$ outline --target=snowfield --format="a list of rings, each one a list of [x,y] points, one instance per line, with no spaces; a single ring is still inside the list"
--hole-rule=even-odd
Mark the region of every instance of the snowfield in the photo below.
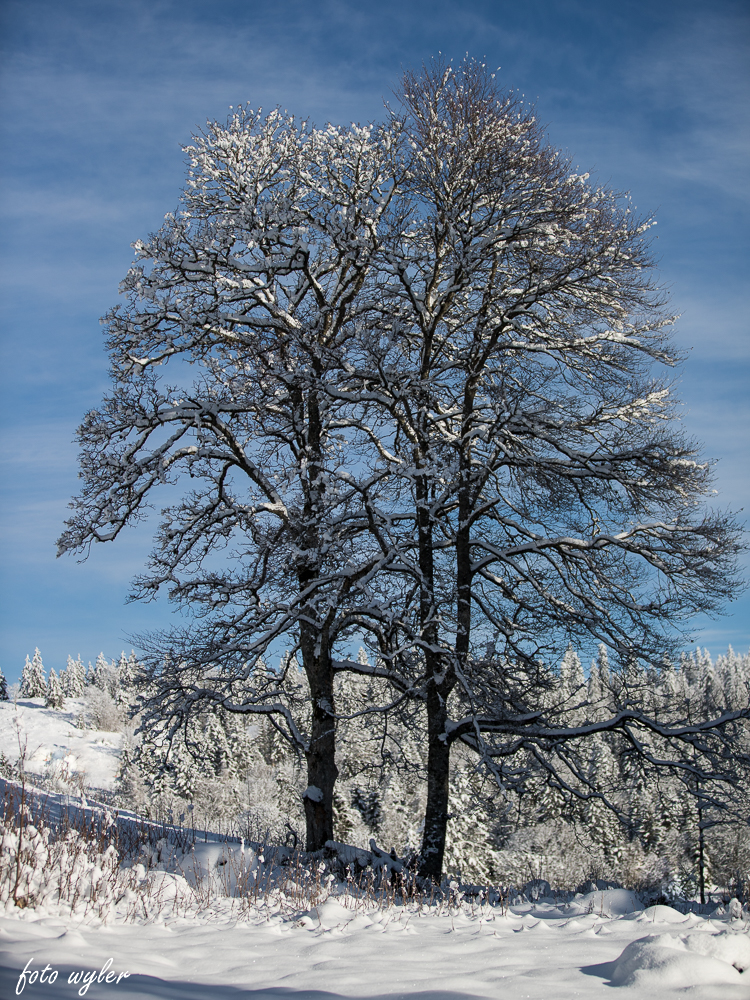
[[[587,912],[597,900],[581,899],[566,912],[549,903],[512,908],[508,914],[467,906],[452,914],[395,906],[383,911],[352,908],[332,898],[300,917],[256,913],[240,921],[229,913],[231,900],[221,900],[208,912],[189,917],[162,915],[149,923],[86,923],[28,909],[0,916],[0,995],[39,998],[85,996],[92,998],[249,998],[282,1000],[351,997],[418,997],[428,1000],[471,997],[552,1000],[601,997],[607,987],[622,987],[624,995],[635,1000],[688,996],[708,1000],[747,1000],[750,994],[750,967],[750,938],[742,922],[683,916],[665,906],[609,917],[608,910],[622,908],[622,889],[599,894],[599,911]],[[54,984],[28,981],[48,965],[60,974]]]
[[[341,998],[419,997],[423,1000],[468,1000],[473,997],[514,1000],[594,1000],[610,993],[638,1000],[692,997],[704,1000],[750,1000],[750,922],[735,910],[702,917],[660,905],[644,908],[635,893],[613,888],[566,900],[547,898],[508,907],[463,899],[454,904],[382,903],[324,879],[318,905],[305,904],[292,890],[256,891],[254,900],[230,898],[239,881],[262,886],[262,871],[274,870],[274,858],[248,845],[224,845],[210,838],[183,854],[170,848],[152,849],[146,865],[135,864],[110,883],[110,895],[101,905],[60,903],[52,890],[37,905],[18,908],[11,899],[0,905],[0,998],[155,998],[159,1000],[337,1000]],[[84,775],[88,784],[111,788],[117,766],[120,736],[75,728],[80,705],[69,701],[65,711],[45,710],[37,699],[17,705],[0,704],[0,750],[11,760],[18,758],[18,732],[28,751],[27,770],[52,777],[59,766]],[[72,801],[71,796],[48,794],[48,816]],[[103,872],[89,862],[89,885]]]

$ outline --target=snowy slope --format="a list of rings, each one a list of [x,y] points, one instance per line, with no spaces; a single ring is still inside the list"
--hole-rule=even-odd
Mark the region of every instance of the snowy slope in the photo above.
[[[20,748],[26,747],[26,770],[36,774],[58,774],[66,770],[72,776],[80,776],[83,784],[92,788],[112,788],[119,764],[119,756],[122,739],[122,734],[76,728],[76,723],[81,713],[82,702],[66,698],[64,710],[46,709],[42,698],[20,700],[15,706],[12,702],[0,702],[0,751],[13,763],[19,758]]]

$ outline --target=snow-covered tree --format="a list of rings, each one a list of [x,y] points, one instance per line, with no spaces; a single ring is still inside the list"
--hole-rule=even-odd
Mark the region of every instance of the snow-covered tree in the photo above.
[[[588,692],[585,688],[585,676],[579,655],[569,643],[561,661],[559,671],[561,690],[561,694],[572,704],[586,700]]]
[[[460,740],[506,785],[536,777],[517,760],[535,761],[561,796],[577,794],[587,780],[586,759],[573,751],[596,731],[622,730],[635,746],[654,721],[616,688],[611,718],[577,721],[550,668],[572,640],[608,646],[622,663],[663,654],[669,629],[697,611],[711,611],[735,591],[736,532],[729,520],[703,512],[710,471],[674,426],[675,404],[654,367],[674,364],[663,297],[654,281],[647,220],[638,220],[629,202],[578,172],[548,142],[532,110],[501,89],[483,66],[468,60],[456,68],[434,65],[404,78],[399,108],[380,126],[314,128],[283,113],[238,109],[225,124],[210,123],[186,150],[191,167],[180,210],[150,240],[135,243],[137,258],[123,284],[126,302],[107,316],[114,390],[80,427],[83,489],[58,547],[84,553],[138,519],[158,486],[185,484],[181,499],[165,511],[147,571],[135,584],[135,596],[147,599],[163,589],[199,619],[195,628],[169,630],[151,640],[152,691],[144,719],[170,738],[211,701],[231,712],[270,716],[307,763],[307,844],[316,849],[332,836],[337,734],[336,674],[348,671],[382,682],[362,712],[401,712],[419,730],[426,759],[427,797],[420,870],[440,877],[449,811],[451,746]],[[708,728],[688,732],[675,714],[654,730],[676,750],[681,741],[712,750]],[[281,669],[269,669],[263,659],[283,641],[294,653]],[[352,644],[361,640],[371,654],[367,662],[349,659]],[[302,697],[293,662],[298,654],[308,692]]]
[[[64,697],[79,699],[84,694],[86,686],[86,671],[79,655],[75,660],[69,655],[67,658],[66,668],[62,671],[60,677]]]
[[[133,649],[127,658],[123,650],[118,665],[118,679],[120,687],[125,691],[130,691],[136,689],[145,678],[144,667],[138,660]]]
[[[585,828],[591,841],[598,847],[606,858],[614,858],[623,839],[623,828],[608,802],[616,802],[620,788],[620,775],[617,762],[610,746],[601,735],[596,735],[586,749],[588,786],[599,790],[604,797],[592,796],[583,800],[580,810],[581,823]]]
[[[667,332],[672,321],[653,277],[654,264],[648,246],[649,219],[639,221],[628,202],[579,173],[547,141],[533,112],[501,89],[484,66],[469,59],[456,68],[437,64],[403,78],[400,134],[407,172],[403,188],[414,214],[389,256],[378,339],[372,337],[360,369],[372,401],[386,410],[395,428],[380,451],[398,489],[401,560],[393,565],[402,580],[409,566],[413,583],[394,628],[393,650],[405,650],[408,671],[419,664],[421,693],[427,710],[428,790],[422,872],[439,877],[448,811],[450,745],[459,739],[475,749],[503,780],[518,780],[512,747],[533,746],[560,786],[578,741],[590,731],[575,728],[565,698],[551,706],[545,696],[549,674],[538,667],[539,656],[555,654],[575,635],[588,643],[603,641],[622,658],[652,657],[663,649],[669,628],[732,597],[738,532],[730,522],[698,506],[709,494],[709,472],[674,423],[675,405],[655,366],[675,364]],[[649,728],[644,716],[626,725]],[[622,717],[605,725],[626,726]]]
[[[116,699],[119,689],[119,680],[117,664],[113,661],[108,661],[102,652],[100,652],[93,667],[89,672],[89,677],[88,681],[89,685],[97,688],[101,691],[106,693],[111,699]]]
[[[9,700],[8,690],[7,685],[7,680],[4,675],[1,666],[0,669],[0,701],[5,701]]]
[[[191,165],[180,214],[168,217],[156,237],[136,244],[137,258],[123,285],[128,303],[107,317],[115,390],[81,427],[85,487],[59,549],[86,551],[92,542],[114,539],[127,522],[136,519],[154,487],[185,474],[185,498],[167,510],[148,572],[136,582],[136,596],[149,597],[165,586],[175,601],[205,616],[198,631],[162,637],[160,651],[173,650],[170,672],[153,707],[155,713],[176,719],[205,692],[204,670],[211,670],[212,695],[233,712],[271,713],[307,761],[310,793],[306,799],[308,845],[316,849],[332,836],[332,794],[336,777],[333,686],[335,652],[345,664],[350,634],[378,617],[375,571],[388,556],[368,533],[383,474],[366,471],[360,482],[348,427],[347,357],[373,308],[375,288],[371,274],[385,231],[392,229],[390,202],[400,164],[391,156],[392,128],[313,128],[277,111],[265,116],[248,108],[236,111],[226,124],[211,123],[186,151]],[[299,654],[311,692],[309,728],[303,732],[293,715],[285,687],[288,676],[257,668],[258,659],[284,636]],[[234,551],[243,553],[221,570],[208,556]],[[194,386],[182,381],[193,369],[179,360],[196,363],[202,371]]]
[[[485,781],[485,795],[481,794],[481,777],[477,774],[472,762],[464,755],[455,755],[450,779],[450,817],[447,825],[444,864],[446,873],[460,875],[463,880],[477,884],[489,885],[497,881],[499,858],[492,840],[497,811],[493,806],[492,786]]]
[[[55,670],[51,667],[47,684],[45,705],[49,708],[60,709],[64,707],[64,697],[61,683]]]
[[[42,658],[39,649],[36,647],[32,660],[27,655],[22,673],[20,695],[25,698],[46,697],[47,686]]]

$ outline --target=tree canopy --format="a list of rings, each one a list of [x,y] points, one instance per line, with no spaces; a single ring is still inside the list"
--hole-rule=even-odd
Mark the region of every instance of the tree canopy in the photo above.
[[[127,301],[106,317],[114,389],[80,427],[83,487],[58,548],[83,553],[142,517],[157,486],[178,486],[182,497],[164,510],[147,571],[136,581],[134,596],[147,599],[162,589],[196,616],[194,627],[167,630],[151,644],[169,659],[148,716],[173,733],[209,700],[232,712],[266,714],[307,761],[307,841],[313,850],[331,839],[336,760],[335,673],[348,671],[377,679],[378,700],[356,710],[377,716],[407,710],[426,740],[428,789],[421,870],[440,876],[447,819],[450,745],[460,739],[508,786],[523,780],[523,754],[554,762],[606,727],[635,734],[640,728],[692,749],[722,735],[725,723],[708,720],[690,732],[674,718],[664,725],[624,706],[606,720],[570,723],[564,703],[550,707],[548,659],[574,638],[607,645],[621,661],[661,656],[696,611],[716,611],[736,588],[737,528],[729,517],[706,510],[711,468],[680,432],[671,385],[659,372],[679,361],[668,340],[671,324],[649,246],[650,219],[637,219],[630,201],[578,172],[547,140],[532,110],[501,88],[484,66],[468,59],[457,68],[436,63],[406,77],[382,125],[316,128],[286,114],[240,109],[194,138],[180,209],[149,239],[135,243],[136,259],[121,287]],[[295,667],[297,654],[310,694],[301,708]],[[290,653],[279,670],[266,665],[284,645]],[[362,642],[371,655],[356,660],[350,651]]]

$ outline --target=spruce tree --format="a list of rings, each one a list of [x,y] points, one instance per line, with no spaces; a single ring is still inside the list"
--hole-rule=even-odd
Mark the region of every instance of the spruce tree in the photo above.
[[[79,698],[83,696],[86,685],[86,672],[80,654],[74,662],[69,656],[68,661],[69,687],[68,696],[75,698]]]
[[[113,663],[111,666],[101,651],[97,657],[95,665],[91,674],[91,679],[88,683],[92,683],[101,690],[111,694],[113,693],[111,689],[113,685],[113,673],[116,668]]]
[[[49,708],[60,709],[64,708],[64,697],[62,687],[54,668],[51,668],[47,685],[45,706]]]
[[[22,674],[20,696],[26,698],[46,697],[47,687],[42,659],[39,649],[37,647],[31,662],[27,655]]]
[[[127,691],[137,688],[144,676],[144,670],[143,666],[137,659],[134,651],[132,649],[130,655],[126,658],[123,650],[118,666],[119,670],[119,683],[121,688]]]
[[[7,687],[7,681],[2,671],[2,669],[0,666],[0,701],[5,701],[9,700],[9,697]]]
[[[585,680],[582,666],[579,656],[570,643],[561,661],[559,671],[562,697],[566,700],[570,698],[577,702],[586,699]]]
[[[622,828],[616,816],[605,799],[593,796],[584,800],[583,821],[592,842],[610,859],[616,856],[617,850],[622,840]],[[600,789],[601,794],[611,801],[618,789],[619,779],[617,764],[610,747],[602,735],[596,735],[588,748],[587,776],[592,786]]]
[[[450,817],[448,821],[444,864],[447,873],[459,875],[465,881],[486,885],[495,881],[498,864],[498,857],[490,839],[493,820],[490,803],[482,797],[474,786],[477,780],[476,769],[472,767],[471,762],[461,756],[451,772],[450,787]]]

